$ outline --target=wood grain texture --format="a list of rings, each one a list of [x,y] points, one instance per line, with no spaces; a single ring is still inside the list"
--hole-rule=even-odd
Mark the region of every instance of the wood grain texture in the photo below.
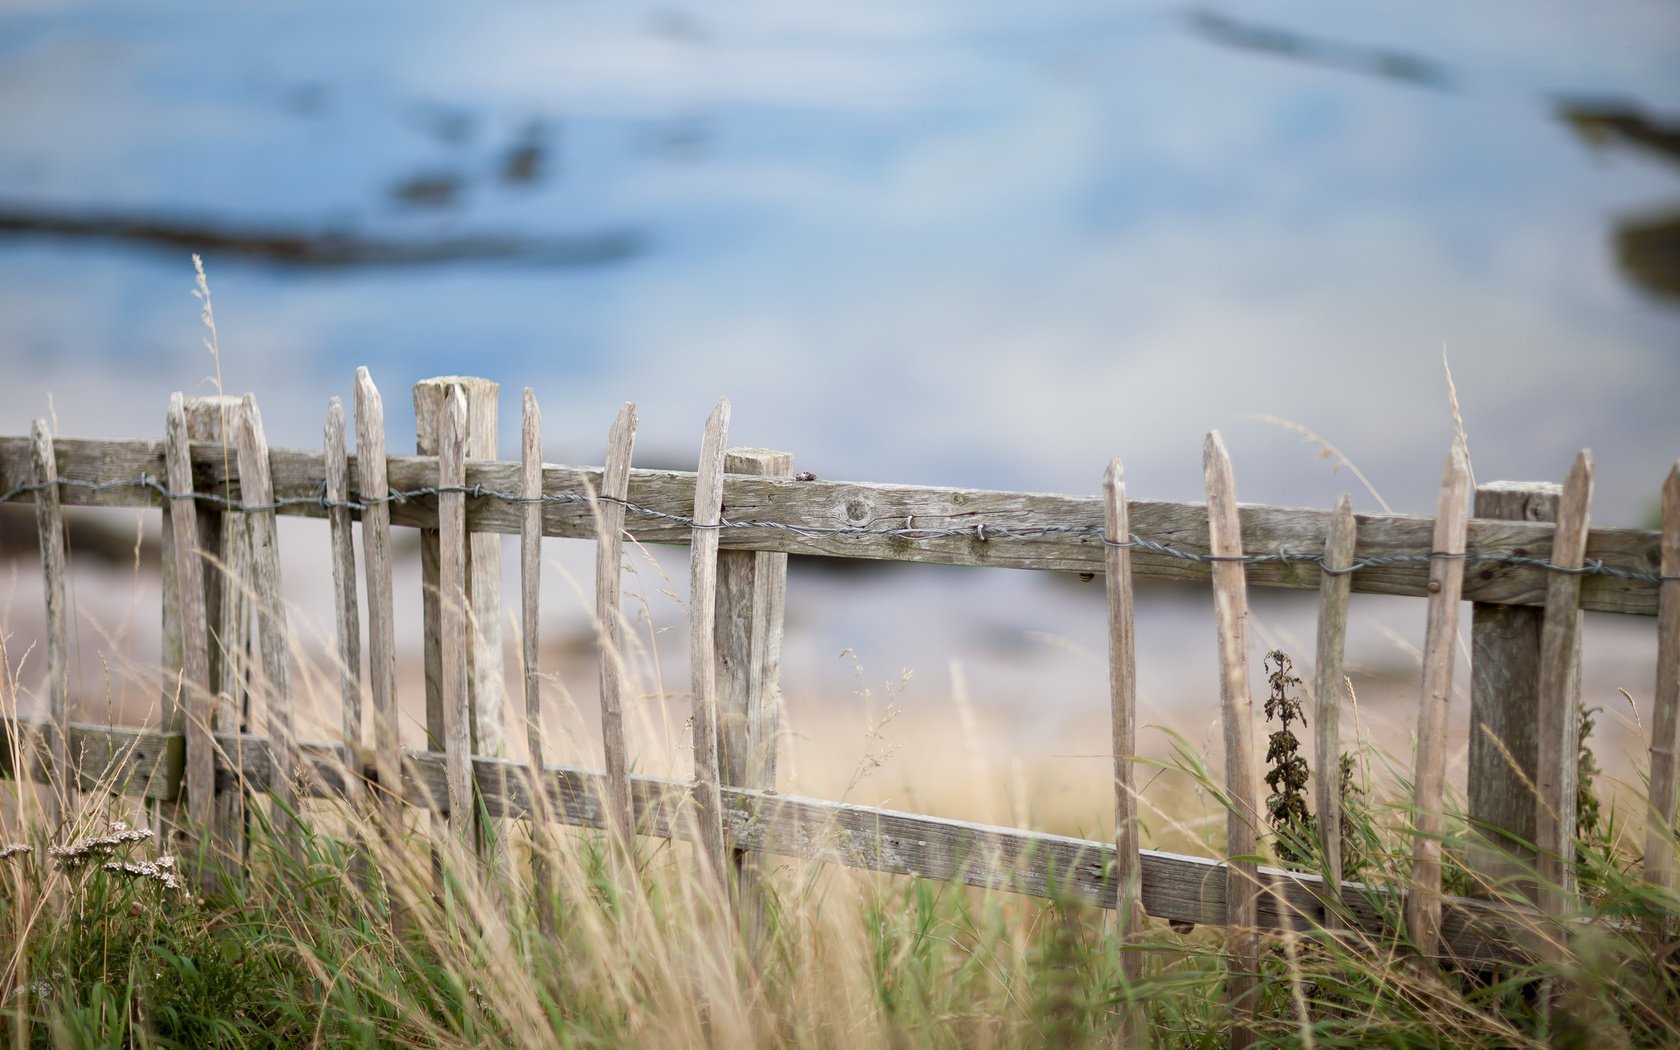
[[[294,763],[294,720],[291,708],[290,638],[281,583],[276,516],[273,510],[248,510],[246,514],[251,546],[253,576],[250,581],[261,661],[254,693],[262,698],[272,744],[282,766],[270,789],[277,804],[271,819],[277,835],[288,844],[295,857],[301,855],[299,830],[291,815],[297,807],[297,777],[306,772]],[[237,433],[238,461],[246,500],[257,507],[273,502],[268,446],[255,396],[246,394],[241,406]]]
[[[1579,728],[1576,714],[1581,622],[1579,576],[1559,572],[1551,576],[1541,635],[1539,701],[1536,717],[1539,746],[1537,758],[1536,862],[1540,910],[1555,917],[1569,907],[1574,894],[1574,850],[1579,753]],[[1581,450],[1564,481],[1551,560],[1560,566],[1579,567],[1583,559],[1595,470],[1590,452]]]
[[[1226,560],[1213,565],[1213,590],[1218,633],[1222,720],[1224,731],[1227,814],[1227,949],[1230,959],[1225,995],[1232,1018],[1230,1046],[1251,1046],[1257,1036],[1251,1027],[1257,1005],[1259,949],[1256,918],[1261,886],[1257,875],[1255,827],[1259,814],[1253,740],[1254,718],[1248,671],[1249,650],[1245,567],[1240,561]],[[1204,468],[1212,553],[1221,558],[1237,559],[1243,550],[1230,460],[1217,430],[1209,433],[1204,446]]]
[[[198,549],[197,507],[192,499],[176,499],[172,504],[170,517],[181,640],[181,669],[175,706],[176,722],[168,727],[185,733],[187,816],[196,835],[205,836],[213,833],[214,763],[211,723],[213,698],[209,691],[207,623],[201,562]],[[183,395],[177,392],[170,399],[166,421],[166,476],[170,491],[181,495],[195,491]]]
[[[723,784],[764,789],[774,788],[780,730],[780,657],[787,582],[787,555],[771,552],[729,551],[718,554],[716,641],[719,712],[719,764]],[[738,448],[727,450],[724,461],[725,474],[792,477],[793,459],[791,453],[761,449]]]
[[[1325,572],[1320,591],[1313,682],[1315,720],[1316,812],[1326,883],[1334,900],[1342,878],[1340,764],[1340,710],[1345,697],[1344,656],[1350,594],[1353,572],[1339,575]],[[1351,566],[1356,543],[1356,525],[1350,498],[1344,494],[1338,498],[1325,540],[1324,565],[1328,570]],[[1336,920],[1333,910],[1327,917],[1332,927]]]
[[[521,603],[524,719],[530,760],[538,769],[544,765],[541,698],[540,629],[542,424],[540,407],[533,390],[528,387],[523,390],[521,496],[528,501],[524,506],[520,539]]]
[[[716,656],[716,602],[718,539],[723,497],[724,461],[731,407],[727,399],[720,399],[707,420],[702,442],[692,516],[696,523],[692,530],[690,557],[689,631],[693,704],[695,817],[700,853],[720,886],[728,869],[721,819]]]
[[[525,501],[520,538],[521,653],[523,688],[523,712],[530,769],[540,771],[545,765],[541,694],[540,627],[542,431],[541,411],[533,389],[523,389],[521,431],[521,494]],[[552,937],[556,929],[554,907],[555,889],[544,850],[538,847],[531,850],[531,877],[540,931]],[[550,818],[545,806],[538,805],[532,813],[533,833],[547,824]]]
[[[1535,714],[1539,705],[1540,640],[1543,608],[1476,603],[1472,607],[1471,652],[1471,699],[1467,796],[1471,823],[1476,832],[1471,856],[1475,872],[1492,890],[1535,899],[1533,882],[1538,741]],[[1555,523],[1561,487],[1551,482],[1493,482],[1477,486],[1473,512],[1478,518]]]
[[[835,481],[802,482],[742,476],[725,485],[732,520],[773,520],[803,529],[856,525],[895,528],[911,517],[917,525],[964,528],[986,522],[987,542],[969,536],[923,539],[878,535],[804,535],[783,529],[731,528],[720,537],[721,549],[758,549],[800,554],[1093,573],[1103,571],[1101,498]],[[61,479],[94,482],[162,475],[162,451],[156,442],[61,439],[56,440]],[[1247,506],[1238,511],[1247,550],[1319,552],[1331,511]],[[1131,499],[1133,533],[1192,552],[1207,552],[1207,512],[1202,504]],[[1464,595],[1475,602],[1543,606],[1546,572],[1538,567],[1477,562],[1465,572]],[[1406,515],[1358,514],[1358,558],[1428,556],[1434,519]],[[600,490],[599,469],[549,464],[544,471],[546,494],[577,496],[582,503],[549,503],[544,510],[544,536],[592,537],[595,525],[584,496],[584,481]],[[1589,533],[1586,557],[1622,571],[1656,574],[1660,559],[1660,534],[1653,530],[1598,528]],[[1542,523],[1477,521],[1470,527],[1467,551],[1492,558],[1545,556],[1553,542],[1553,527]],[[1659,590],[1654,582],[1596,574],[1582,579],[1584,610],[1656,616]],[[323,518],[317,496],[324,473],[319,453],[272,451],[277,493],[307,501],[284,509],[285,514]],[[663,512],[688,514],[693,504],[694,475],[685,471],[632,471],[628,495],[631,502]],[[1409,563],[1366,567],[1354,576],[1354,592],[1427,596],[1428,565]],[[1245,572],[1250,586],[1319,589],[1321,574],[1312,562],[1250,564]],[[1210,580],[1210,565],[1135,550],[1134,572],[1138,579]],[[515,535],[521,527],[520,505],[485,498],[468,500],[468,529]],[[60,492],[64,504],[157,507],[157,493],[130,486],[95,491],[66,485]],[[437,469],[429,457],[392,456],[387,463],[392,488],[411,491],[431,484]],[[625,527],[641,543],[685,544],[691,539],[689,527],[630,514]],[[466,480],[489,491],[518,492],[520,464],[472,462]],[[28,438],[0,438],[0,479],[8,489],[28,479]],[[436,528],[436,499],[417,497],[393,507],[394,524]],[[194,447],[194,467],[205,486],[224,480],[216,449]],[[998,532],[999,525],[1029,526],[1073,525],[1089,532],[1017,538]]]
[[[1456,440],[1443,471],[1433,549],[1440,554],[1432,566],[1426,624],[1414,784],[1415,798],[1412,885],[1405,907],[1406,928],[1416,949],[1425,956],[1436,955],[1441,929],[1441,865],[1447,710],[1450,702],[1464,564],[1457,554],[1464,552],[1471,486],[1468,452]]]
[[[214,698],[210,732],[237,733],[248,729],[249,708],[248,679],[253,645],[248,620],[252,572],[248,525],[244,515],[226,512],[215,504],[201,503],[197,509],[208,628],[208,687]],[[231,475],[236,461],[237,425],[242,399],[229,395],[201,395],[183,398],[189,440],[209,443],[218,449],[225,474]],[[248,798],[242,782],[235,774],[224,788],[219,777],[212,823],[212,851],[222,858],[244,858]],[[236,770],[242,767],[242,756],[236,752],[230,757]]]
[[[335,618],[343,742],[352,753],[360,755],[364,747],[361,679],[361,629],[351,517],[347,507],[329,509]],[[348,502],[350,489],[346,436],[346,418],[342,400],[336,396],[330,399],[324,434],[324,446],[326,482],[325,493],[329,502]],[[351,803],[359,808],[361,801],[359,787],[351,785]]]
[[[622,554],[625,510],[622,504],[627,495],[637,423],[635,405],[626,402],[620,409],[609,432],[599,500],[592,500],[590,506],[596,520],[596,615],[600,655],[600,695],[606,777],[612,824],[628,856],[632,856],[635,828],[624,723],[624,684],[627,669],[621,608]]]
[[[34,481],[42,487],[35,493],[36,520],[42,563],[47,635],[47,683],[49,732],[48,749],[52,765],[62,779],[47,792],[44,804],[46,825],[55,834],[66,809],[73,805],[75,785],[66,772],[69,768],[69,732],[68,631],[65,582],[64,528],[58,495],[57,472],[52,436],[45,419],[35,419],[32,430]]]
[[[401,751],[395,688],[396,676],[390,506],[383,501],[388,491],[382,399],[365,366],[356,373],[357,471],[360,498],[372,502],[362,514],[368,635],[368,667],[373,722],[375,779],[380,788],[387,830],[400,830],[399,800],[391,787],[399,782]]]
[[[781,730],[780,666],[787,583],[787,555],[772,552],[730,551],[717,554],[715,631],[720,782],[724,785],[774,791]],[[752,949],[762,945],[768,928],[760,868],[751,852],[733,847],[730,852],[741,927]],[[792,477],[793,459],[791,453],[753,448],[738,448],[725,451],[723,468],[727,474]]]
[[[1675,462],[1661,490],[1661,572],[1663,577],[1658,625],[1658,649],[1650,756],[1650,807],[1647,825],[1645,865],[1646,879],[1656,886],[1673,886],[1677,765],[1680,761],[1680,461]]]
[[[1134,588],[1130,548],[1118,544],[1128,543],[1131,535],[1122,461],[1117,457],[1112,460],[1104,476],[1105,527],[1108,543],[1105,550],[1105,584],[1108,618],[1108,659],[1114,787],[1115,837],[1115,881],[1118,899],[1116,926],[1123,945],[1130,942],[1138,931],[1134,902],[1141,908],[1141,879],[1136,776],[1135,771],[1137,686]],[[1127,980],[1135,981],[1141,978],[1142,955],[1128,950],[1120,957]]]
[[[498,757],[506,753],[505,724],[502,703],[506,688],[503,663],[500,537],[475,529],[467,553],[467,589],[472,633],[468,652],[473,752]],[[418,452],[438,454],[441,414],[449,387],[458,387],[466,399],[468,415],[464,457],[494,461],[497,455],[499,416],[499,384],[489,379],[466,376],[442,376],[419,381],[413,388]],[[518,535],[522,527],[522,504],[503,503],[510,512],[510,528],[502,531]],[[514,463],[510,487],[499,491],[519,493],[520,464]]]
[[[471,849],[475,838],[471,764],[472,754],[469,663],[470,612],[467,595],[467,548],[464,515],[465,496],[458,491],[439,494],[440,531],[440,678],[444,749],[446,756],[450,829]],[[464,481],[464,459],[467,431],[467,399],[458,387],[452,387],[446,396],[439,430],[438,483],[439,488],[460,487]]]

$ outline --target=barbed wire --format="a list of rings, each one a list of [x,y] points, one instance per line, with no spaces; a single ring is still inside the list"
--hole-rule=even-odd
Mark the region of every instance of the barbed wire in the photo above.
[[[317,496],[278,496],[268,503],[250,503],[212,492],[174,492],[157,479],[143,473],[137,478],[100,481],[60,478],[55,484],[95,492],[137,488],[149,491],[168,501],[192,500],[227,512],[254,513],[303,506],[360,511],[375,507],[452,494],[519,505],[612,503],[623,507],[627,513],[688,528],[724,530],[739,529],[779,531],[810,538],[825,536],[882,536],[918,540],[969,538],[983,543],[995,538],[1021,540],[1057,536],[1085,536],[1100,540],[1105,546],[1136,550],[1175,559],[1199,563],[1284,564],[1313,564],[1328,575],[1347,575],[1364,569],[1429,563],[1438,558],[1529,568],[1575,576],[1601,576],[1652,584],[1680,580],[1679,576],[1613,566],[1599,559],[1585,559],[1580,567],[1560,565],[1539,556],[1435,551],[1429,553],[1363,556],[1344,567],[1327,567],[1322,553],[1280,549],[1270,552],[1224,555],[1188,550],[1133,534],[1123,541],[1111,539],[1102,526],[1091,524],[1051,523],[1020,525],[978,523],[961,526],[918,526],[909,514],[902,525],[882,526],[880,517],[865,523],[828,526],[805,525],[769,520],[737,520],[721,517],[717,523],[703,523],[691,515],[644,506],[625,499],[578,493],[545,493],[535,497],[489,489],[482,485],[432,486],[390,491],[381,499],[334,500],[326,495],[325,481],[317,482]],[[49,484],[25,481],[0,494],[0,504],[47,489]]]

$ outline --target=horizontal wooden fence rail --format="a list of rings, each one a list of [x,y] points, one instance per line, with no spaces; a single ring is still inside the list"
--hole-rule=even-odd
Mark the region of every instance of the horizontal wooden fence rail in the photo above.
[[[1116,906],[1115,845],[1110,843],[725,785],[720,788],[724,829],[735,850],[833,863],[854,868],[1046,897],[1064,897],[1111,909]],[[184,739],[181,733],[71,722],[70,747],[82,784],[104,783],[160,802],[177,799],[184,783]],[[1226,923],[1227,866],[1218,860],[1140,849],[1141,902],[1147,914],[1171,922],[1222,926]],[[1470,968],[1499,965],[1531,949],[1539,913],[1507,902],[1444,898],[1439,957]],[[1324,884],[1318,875],[1261,867],[1257,926],[1270,931],[1325,924]],[[542,770],[548,818],[563,824],[604,830],[611,827],[606,774],[550,764]],[[693,804],[693,782],[632,774],[631,783],[637,833],[673,839],[692,835],[683,811]],[[489,817],[527,819],[534,813],[529,765],[507,759],[473,758],[474,791]],[[1339,888],[1348,934],[1390,943],[1400,935],[1401,896],[1386,889],[1348,881]],[[346,763],[346,750],[339,744],[299,741],[296,748],[306,767],[299,786],[315,797],[342,797],[349,776],[378,784],[373,761]],[[441,752],[405,750],[402,800],[410,805],[448,813],[448,757]],[[275,762],[270,740],[252,735],[217,734],[221,755],[242,754],[240,776],[249,790],[261,792],[273,786]],[[47,731],[43,722],[0,720],[0,768],[11,768],[8,740],[28,748]],[[218,758],[218,785],[236,774],[231,765]],[[38,760],[27,767],[33,778],[44,781],[48,772]]]
[[[1020,568],[1098,574],[1104,571],[1103,498],[983,490],[729,475],[724,486],[724,519],[734,524],[719,531],[720,548],[912,562]],[[1555,526],[1544,522],[1473,520],[1469,526],[1463,599],[1485,604],[1544,606],[1550,573],[1543,565],[1554,546]],[[63,505],[161,507],[160,491],[140,480],[166,477],[161,442],[63,439],[54,442]],[[1661,561],[1660,532],[1626,528],[1592,528],[1587,538],[1579,604],[1583,610],[1650,616],[1658,614]],[[1317,590],[1322,576],[1318,564],[1332,511],[1247,505],[1238,508],[1243,550],[1251,557],[1245,580],[1254,586]],[[1353,591],[1427,597],[1434,518],[1398,514],[1358,514]],[[1132,564],[1136,579],[1206,581],[1210,579],[1208,516],[1204,503],[1128,500],[1132,535],[1190,556],[1180,557],[1142,545],[1133,549]],[[640,542],[687,545],[692,537],[695,474],[681,471],[631,470],[624,527]],[[519,462],[467,461],[467,530],[518,535],[524,519]],[[586,488],[602,491],[599,468],[544,465],[542,535],[581,538],[595,535]],[[325,460],[320,453],[275,449],[270,452],[273,492],[281,514],[324,518]],[[236,466],[218,445],[194,442],[191,452],[195,492],[238,501],[242,493]],[[32,499],[29,438],[0,437],[0,492],[17,501]],[[388,456],[388,484],[392,493],[435,491],[438,475],[436,456]],[[437,497],[418,495],[390,503],[391,524],[436,529]],[[470,495],[474,491],[510,494],[508,498]],[[352,455],[350,477],[360,476]]]

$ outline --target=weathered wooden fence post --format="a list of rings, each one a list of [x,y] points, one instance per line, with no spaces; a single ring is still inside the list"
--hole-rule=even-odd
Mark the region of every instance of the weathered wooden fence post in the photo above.
[[[1128,981],[1140,980],[1142,957],[1132,944],[1137,931],[1142,905],[1136,777],[1136,713],[1135,598],[1131,562],[1131,537],[1122,460],[1115,456],[1104,477],[1105,585],[1108,613],[1108,662],[1111,708],[1111,740],[1114,766],[1116,931],[1121,943],[1123,973]],[[1136,1024],[1137,1016],[1128,1017],[1128,1025]],[[1127,1029],[1132,1036],[1139,1034],[1134,1028]]]
[[[212,698],[208,686],[208,647],[202,566],[198,548],[197,507],[183,394],[176,393],[170,399],[166,420],[165,452],[172,558],[177,586],[174,595],[165,594],[166,623],[172,615],[177,628],[179,666],[164,669],[175,674],[174,681],[164,684],[171,701],[166,710],[166,730],[184,733],[186,757],[185,780],[188,816],[195,848],[207,847],[214,820],[214,767],[211,722]],[[201,866],[196,877],[201,889],[213,890],[217,883],[210,866]],[[166,812],[165,818],[173,820],[176,814]]]
[[[331,397],[324,432],[325,488],[332,548],[332,574],[335,597],[335,619],[344,757],[345,795],[353,810],[361,810],[364,802],[361,779],[363,751],[360,626],[351,514],[348,504],[350,494],[345,410],[341,398]]]
[[[1333,929],[1340,926],[1342,871],[1340,707],[1345,693],[1344,652],[1357,530],[1350,498],[1343,493],[1337,501],[1327,533],[1323,558],[1313,682],[1314,709],[1316,718],[1314,753],[1317,770],[1315,797],[1326,891],[1324,928]]]
[[[396,666],[390,516],[382,399],[367,368],[357,369],[355,399],[358,488],[364,507],[362,522],[368,626],[368,663],[373,722],[374,758],[383,830],[392,842],[399,840],[402,827],[402,784],[400,736],[395,691]]]
[[[637,420],[634,404],[623,404],[610,430],[601,487],[593,507],[596,532],[596,617],[601,655],[599,675],[602,730],[611,819],[627,863],[633,861],[636,822],[633,797],[628,775],[629,759],[624,725],[623,698],[626,663],[621,617],[623,527]]]
[[[1477,835],[1472,868],[1480,880],[1499,891],[1533,898],[1533,886],[1538,740],[1536,732],[1539,697],[1540,641],[1543,610],[1536,605],[1477,603],[1472,604],[1471,659],[1471,706],[1469,740],[1468,795],[1469,817]],[[1561,489],[1560,485],[1542,482],[1493,482],[1478,485],[1474,499],[1475,518],[1531,522],[1555,522]],[[1474,573],[1483,580],[1498,577],[1504,567],[1483,564]],[[1533,596],[1537,601],[1544,598],[1543,580]]]
[[[1439,950],[1442,915],[1442,844],[1447,711],[1450,703],[1460,601],[1462,593],[1470,496],[1470,467],[1468,451],[1461,441],[1455,440],[1444,470],[1433,536],[1420,700],[1414,785],[1415,801],[1412,882],[1404,910],[1406,929],[1420,953],[1431,957]]]
[[[465,551],[465,615],[469,756],[504,757],[506,752],[502,705],[505,683],[503,667],[500,536],[467,532]],[[412,387],[418,454],[441,455],[447,393],[452,387],[460,390],[467,412],[463,454],[466,459],[493,459],[497,456],[499,384],[483,377],[445,376],[422,380]],[[441,606],[439,532],[421,529],[424,631],[424,668],[426,688],[428,750],[446,751],[445,720],[446,692],[442,652],[445,612]],[[488,854],[498,869],[505,870],[505,845],[498,834]],[[474,835],[485,836],[492,828],[472,821]],[[495,786],[505,797],[507,784]]]
[[[1657,886],[1669,887],[1673,879],[1674,828],[1677,762],[1680,758],[1680,462],[1676,463],[1666,478],[1661,495],[1662,533],[1659,558],[1660,588],[1658,628],[1658,658],[1653,706],[1653,725],[1650,749],[1650,806],[1647,823],[1645,870],[1647,880]]]
[[[72,807],[79,779],[69,760],[68,635],[66,603],[64,539],[53,438],[44,419],[36,419],[32,428],[32,462],[34,483],[39,486],[35,494],[35,507],[42,560],[47,628],[49,708],[48,750],[51,764],[45,812],[49,829],[55,834],[68,809]]]
[[[261,674],[256,677],[264,703],[272,764],[268,785],[276,803],[270,824],[294,859],[303,856],[296,817],[299,804],[299,773],[292,706],[296,701],[290,681],[291,640],[282,593],[276,514],[268,444],[254,395],[246,394],[238,412],[237,439],[241,489],[251,548],[250,590],[254,602],[253,617],[256,622]]]
[[[726,885],[729,867],[722,827],[718,756],[718,717],[716,628],[717,576],[725,451],[731,408],[727,399],[720,399],[707,421],[697,470],[690,550],[689,622],[694,744],[694,815],[702,868],[718,890]]]
[[[467,401],[459,386],[449,387],[438,429],[438,504],[440,556],[440,656],[443,734],[449,807],[448,823],[453,833],[470,849],[478,841],[477,808],[473,790],[470,687],[472,621],[468,607],[467,540],[464,487],[466,434],[468,427]]]
[[[1539,803],[1536,813],[1538,896],[1542,911],[1555,918],[1571,909],[1575,890],[1575,849],[1579,760],[1579,724],[1577,714],[1580,666],[1579,655],[1582,615],[1580,607],[1581,576],[1568,570],[1579,570],[1584,563],[1595,471],[1590,451],[1581,450],[1567,475],[1559,503],[1558,524],[1549,561],[1562,570],[1549,573],[1541,636],[1539,709],[1537,714]]]
[[[1210,554],[1218,559],[1212,565],[1225,746],[1227,823],[1226,938],[1230,961],[1225,993],[1231,1017],[1229,1045],[1235,1050],[1253,1045],[1258,1038],[1253,1026],[1259,990],[1258,904],[1260,888],[1256,859],[1256,827],[1260,813],[1253,750],[1254,717],[1248,674],[1249,648],[1247,622],[1248,607],[1241,530],[1231,463],[1219,433],[1209,432],[1204,447],[1204,473],[1208,510]]]
[[[211,726],[214,733],[238,736],[249,729],[248,662],[251,650],[246,615],[249,604],[246,584],[251,574],[249,532],[244,514],[227,513],[213,502],[198,505],[199,543],[202,554],[209,651],[208,688],[215,698]],[[231,481],[237,474],[236,427],[241,401],[237,396],[186,396],[184,406],[189,441],[218,444],[223,453],[216,496],[233,496]],[[246,824],[243,748],[237,744],[228,756],[233,765],[232,784],[217,787],[212,841],[217,852],[237,863],[244,856]]]
[[[716,627],[718,706],[719,768],[722,785],[774,790],[781,719],[780,666],[787,577],[787,554],[755,551],[722,551],[718,553]],[[750,947],[760,944],[766,932],[766,903],[761,894],[761,863],[758,855],[733,848],[732,861],[736,878],[741,925]],[[792,453],[738,447],[725,452],[725,473],[785,478],[792,477]]]
[[[544,852],[553,839],[547,826],[552,816],[544,772],[546,761],[542,723],[540,646],[540,598],[543,495],[541,411],[533,389],[524,388],[521,439],[521,520],[520,543],[521,661],[531,800],[529,819],[532,827],[531,882],[541,931],[551,936],[555,929],[553,886]]]
[[[500,536],[472,532],[467,553],[467,586],[472,642],[468,652],[473,754],[500,758],[506,753],[502,706],[505,683],[503,674]],[[468,418],[465,453],[467,459],[493,459],[497,457],[499,384],[488,379],[446,375],[420,381],[413,386],[417,454],[439,455],[445,397],[450,386],[458,386],[465,398]],[[441,651],[437,643],[441,621],[437,600],[439,556],[437,531],[421,530],[425,628],[425,670],[429,748],[442,750]]]

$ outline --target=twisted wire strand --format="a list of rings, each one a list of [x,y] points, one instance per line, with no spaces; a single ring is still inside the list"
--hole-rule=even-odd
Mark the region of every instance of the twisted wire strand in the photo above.
[[[888,536],[916,540],[971,538],[984,543],[994,538],[1023,540],[1055,536],[1085,536],[1097,538],[1107,547],[1131,549],[1174,559],[1200,563],[1283,564],[1313,563],[1325,574],[1344,575],[1371,568],[1432,563],[1436,558],[1537,569],[1575,576],[1601,576],[1652,584],[1680,580],[1680,576],[1655,573],[1610,565],[1599,559],[1586,559],[1580,567],[1559,565],[1542,556],[1433,551],[1426,554],[1370,555],[1354,559],[1347,567],[1326,567],[1322,553],[1292,551],[1286,548],[1268,552],[1221,555],[1188,550],[1131,533],[1124,542],[1109,538],[1101,525],[1060,523],[1017,525],[979,523],[961,527],[916,526],[912,514],[903,525],[881,526],[878,519],[867,523],[826,526],[804,525],[768,520],[736,520],[722,517],[717,523],[703,523],[688,515],[640,505],[629,500],[597,495],[595,501],[617,504],[638,517],[699,529],[746,529],[779,531],[810,538],[822,536]],[[170,502],[190,500],[228,512],[253,513],[303,506],[362,511],[381,504],[399,504],[449,493],[513,504],[588,504],[592,498],[579,493],[547,493],[534,497],[488,489],[484,485],[431,486],[391,491],[382,499],[333,500],[326,495],[325,481],[318,482],[319,495],[278,497],[267,503],[249,503],[211,492],[174,492],[157,479],[143,473],[138,478],[95,481],[59,478],[56,485],[94,492],[139,488]],[[44,490],[49,484],[25,481],[0,494],[0,504]]]

